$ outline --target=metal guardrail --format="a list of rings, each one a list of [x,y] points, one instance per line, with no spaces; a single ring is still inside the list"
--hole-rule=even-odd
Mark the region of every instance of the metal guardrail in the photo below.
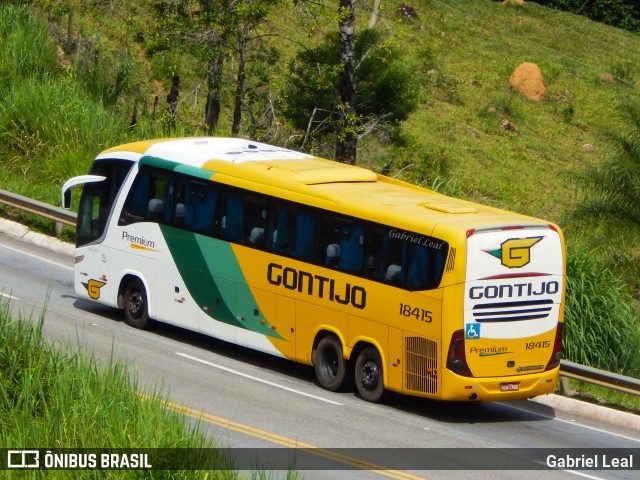
[[[0,202],[15,208],[42,216],[51,220],[75,227],[77,215],[73,212],[57,207],[13,193],[4,190],[0,190]]]
[[[561,360],[560,375],[564,377],[578,380],[635,395],[640,397],[640,379],[631,378],[591,367],[585,366],[565,360]]]
[[[640,396],[640,380],[624,376],[571,362],[563,359],[560,365],[560,375],[564,377],[578,380],[638,396]],[[75,226],[77,215],[73,212],[2,190],[0,190],[0,202],[18,209],[28,211],[65,224]]]

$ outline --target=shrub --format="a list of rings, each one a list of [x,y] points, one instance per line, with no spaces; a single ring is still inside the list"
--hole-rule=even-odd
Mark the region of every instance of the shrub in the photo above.
[[[592,252],[579,250],[568,256],[567,267],[567,290],[563,350],[565,358],[574,362],[634,377],[640,376],[640,357],[636,354],[640,349],[640,325],[637,319],[637,311],[632,297],[625,285],[609,268],[596,259]]]

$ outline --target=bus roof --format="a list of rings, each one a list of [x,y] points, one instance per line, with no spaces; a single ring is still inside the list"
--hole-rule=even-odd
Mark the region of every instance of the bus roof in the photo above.
[[[212,172],[212,176],[220,173],[245,180],[350,205],[357,209],[375,209],[380,217],[392,216],[397,221],[409,224],[424,221],[425,229],[432,229],[437,224],[455,224],[455,229],[476,228],[499,225],[528,224],[547,225],[542,220],[446,196],[430,190],[378,174],[370,170],[267,144],[236,138],[196,137],[173,139],[169,138],[141,141],[113,147],[100,153],[96,160],[119,158],[138,161],[144,157],[151,157]]]

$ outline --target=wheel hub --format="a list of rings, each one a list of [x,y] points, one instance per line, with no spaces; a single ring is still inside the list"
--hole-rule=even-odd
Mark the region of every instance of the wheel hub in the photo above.
[[[142,296],[139,292],[135,292],[130,296],[130,300],[128,308],[130,314],[135,318],[140,317],[144,309],[144,300]]]
[[[362,383],[363,387],[368,390],[374,390],[379,382],[380,374],[378,366],[375,362],[367,361],[363,366],[361,371],[361,375]]]

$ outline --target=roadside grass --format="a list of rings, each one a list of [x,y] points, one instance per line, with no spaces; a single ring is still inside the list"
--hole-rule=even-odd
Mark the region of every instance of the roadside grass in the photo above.
[[[44,23],[34,17],[28,9],[20,7],[6,6],[2,5],[0,19],[0,37],[3,41],[3,47],[0,51],[0,87],[18,82],[25,78],[38,77],[55,72],[57,55],[55,46],[51,41]]]
[[[206,437],[198,424],[187,424],[185,418],[164,408],[158,392],[143,397],[138,394],[136,380],[130,376],[125,366],[114,362],[104,365],[81,351],[75,352],[50,345],[44,339],[42,331],[44,320],[44,313],[35,326],[28,320],[13,320],[8,302],[0,302],[0,437],[3,448],[99,449],[120,448],[145,449],[150,448],[199,449],[215,447],[214,441]],[[98,470],[89,472],[75,471],[74,478],[185,478],[233,479],[240,478],[237,472],[231,470],[193,471],[121,471]],[[11,478],[69,478],[69,471],[16,472],[4,471]]]
[[[617,410],[625,411],[636,415],[640,415],[640,403],[637,395],[618,391],[602,387],[573,379],[569,379],[567,391],[562,392],[568,397]]]
[[[121,118],[90,98],[73,80],[64,77],[48,75],[42,78],[30,77],[12,85],[4,91],[8,98],[0,112],[0,134],[8,157],[5,161],[5,168],[30,179],[37,179],[37,183],[53,185],[59,184],[69,177],[86,172],[97,150],[122,141],[126,126]]]

